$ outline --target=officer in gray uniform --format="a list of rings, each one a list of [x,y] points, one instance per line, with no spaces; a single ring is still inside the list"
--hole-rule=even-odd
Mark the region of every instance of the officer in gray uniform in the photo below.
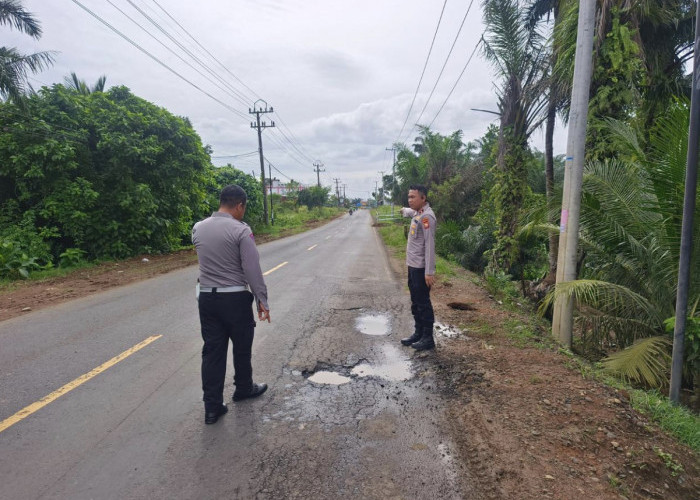
[[[401,212],[404,216],[412,218],[407,244],[406,255],[406,260],[408,268],[408,283],[411,299],[411,310],[414,318],[415,328],[413,335],[400,341],[403,345],[410,346],[419,351],[433,349],[435,345],[433,335],[434,313],[430,298],[430,291],[435,282],[435,242],[436,220],[435,215],[427,201],[427,188],[422,185],[410,185],[408,195],[409,208],[402,208]]]
[[[258,317],[260,321],[270,320],[267,292],[259,261],[259,256],[250,227],[242,221],[246,208],[247,196],[244,190],[235,184],[223,188],[220,195],[220,207],[212,216],[195,224],[192,231],[192,240],[198,256],[200,273],[199,278],[200,291],[198,301],[202,336],[204,341],[201,371],[206,424],[213,424],[229,410],[223,402],[223,394],[229,338],[233,345],[234,383],[236,387],[233,397],[233,402],[258,396],[266,391],[267,384],[253,384],[251,357],[255,323],[252,307],[253,300],[257,301]]]

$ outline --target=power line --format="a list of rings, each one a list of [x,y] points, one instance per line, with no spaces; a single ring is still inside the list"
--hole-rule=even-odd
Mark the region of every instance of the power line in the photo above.
[[[250,91],[255,98],[260,99],[261,97],[252,89],[248,86],[237,76],[233,73],[222,63],[214,56],[202,45],[172,16],[156,1],[158,0],[152,0],[154,4],[158,6],[171,20],[177,24],[184,33],[190,38],[207,54],[225,70],[229,74],[249,91]]]
[[[484,38],[480,38],[473,50],[461,72],[452,88],[445,99],[437,112],[428,126],[429,129],[433,124],[449,99],[460,81],[477,50],[483,39]]]
[[[428,54],[426,58],[422,72],[417,86],[410,106],[400,131],[396,139],[397,142],[402,135],[405,127],[414,105],[421,84],[431,55],[436,38],[441,22],[447,2],[447,0],[445,0],[443,5],[439,19],[435,30]]]
[[[202,77],[224,92],[244,105],[248,106],[248,102],[242,99],[237,95],[223,87],[206,76],[191,63],[185,59],[148,30],[118,6],[113,3],[112,0],[105,0],[123,15],[172,54],[192,69]],[[145,16],[146,16],[140,9],[136,8]],[[218,76],[217,79],[221,80]]]
[[[209,93],[179,73],[142,47],[101,17],[78,1],[79,0],[70,0],[97,20],[154,61],[184,81],[230,111],[247,121],[248,121],[248,117],[239,111]]]
[[[191,58],[213,77],[230,89],[233,94],[235,94],[235,98],[246,105],[250,102],[248,98],[233,87],[225,80],[217,74],[174,37],[167,31],[156,21],[131,0],[125,0],[163,34],[174,43]]]
[[[474,0],[471,0],[467,10],[460,25],[460,27],[457,33],[443,65],[434,85],[425,104],[418,117],[416,124],[419,122],[425,111],[435,91],[451,55],[465,23],[468,15],[471,9]],[[415,126],[414,124],[409,131],[406,137],[407,139],[408,136]]]
[[[211,156],[212,159],[236,158],[255,155],[258,154],[258,151],[253,151],[251,152],[234,155],[233,155]]]

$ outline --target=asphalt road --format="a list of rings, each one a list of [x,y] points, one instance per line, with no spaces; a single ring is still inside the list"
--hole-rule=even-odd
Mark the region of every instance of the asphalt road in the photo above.
[[[231,404],[232,371],[230,354],[226,392],[230,410],[216,425],[204,426],[200,381],[201,340],[194,291],[197,269],[193,267],[0,322],[0,422],[67,385],[69,390],[0,432],[0,499],[250,498],[459,498],[470,495],[459,487],[453,444],[440,432],[443,417],[439,397],[433,393],[426,359],[399,345],[398,339],[412,328],[407,288],[394,277],[367,212],[361,211],[308,232],[259,246],[263,271],[276,269],[267,275],[272,323],[257,324],[253,353],[254,378],[271,386],[262,398]],[[74,381],[110,360],[109,366],[79,385]],[[343,377],[341,386],[312,381],[323,376]],[[149,344],[115,361],[114,357],[155,336]],[[385,335],[361,333],[367,314],[370,327]]]

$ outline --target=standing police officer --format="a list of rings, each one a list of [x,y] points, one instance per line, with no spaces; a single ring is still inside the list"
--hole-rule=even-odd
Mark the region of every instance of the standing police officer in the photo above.
[[[419,351],[433,349],[435,345],[433,335],[434,313],[430,298],[430,291],[435,282],[435,242],[436,220],[435,215],[427,201],[427,188],[422,185],[410,185],[408,195],[409,208],[402,208],[401,212],[404,216],[412,218],[407,244],[406,259],[408,270],[408,283],[411,300],[411,310],[414,318],[415,328],[413,335],[400,341],[403,345],[410,346]]]
[[[219,209],[208,218],[195,224],[192,231],[192,240],[198,256],[200,275],[199,313],[204,344],[202,352],[202,382],[205,411],[205,424],[213,424],[229,410],[223,402],[223,394],[229,338],[233,345],[234,383],[236,387],[233,397],[233,402],[258,396],[266,391],[267,384],[253,384],[251,356],[255,324],[252,307],[253,299],[257,301],[258,317],[260,321],[270,321],[267,290],[260,267],[259,256],[250,227],[242,221],[246,210],[247,196],[244,190],[236,185],[228,185],[221,191]]]

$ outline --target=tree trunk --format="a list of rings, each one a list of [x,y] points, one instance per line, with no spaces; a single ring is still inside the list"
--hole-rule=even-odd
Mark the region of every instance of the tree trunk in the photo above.
[[[554,176],[553,135],[555,126],[556,114],[556,98],[554,94],[554,89],[550,87],[550,93],[545,134],[545,165],[546,187],[546,198],[548,209],[551,207],[553,202],[554,182]],[[549,269],[548,274],[544,281],[551,284],[555,283],[557,266],[559,235],[555,233],[549,233]],[[553,224],[557,224],[556,216],[549,209],[548,211],[548,221]]]

